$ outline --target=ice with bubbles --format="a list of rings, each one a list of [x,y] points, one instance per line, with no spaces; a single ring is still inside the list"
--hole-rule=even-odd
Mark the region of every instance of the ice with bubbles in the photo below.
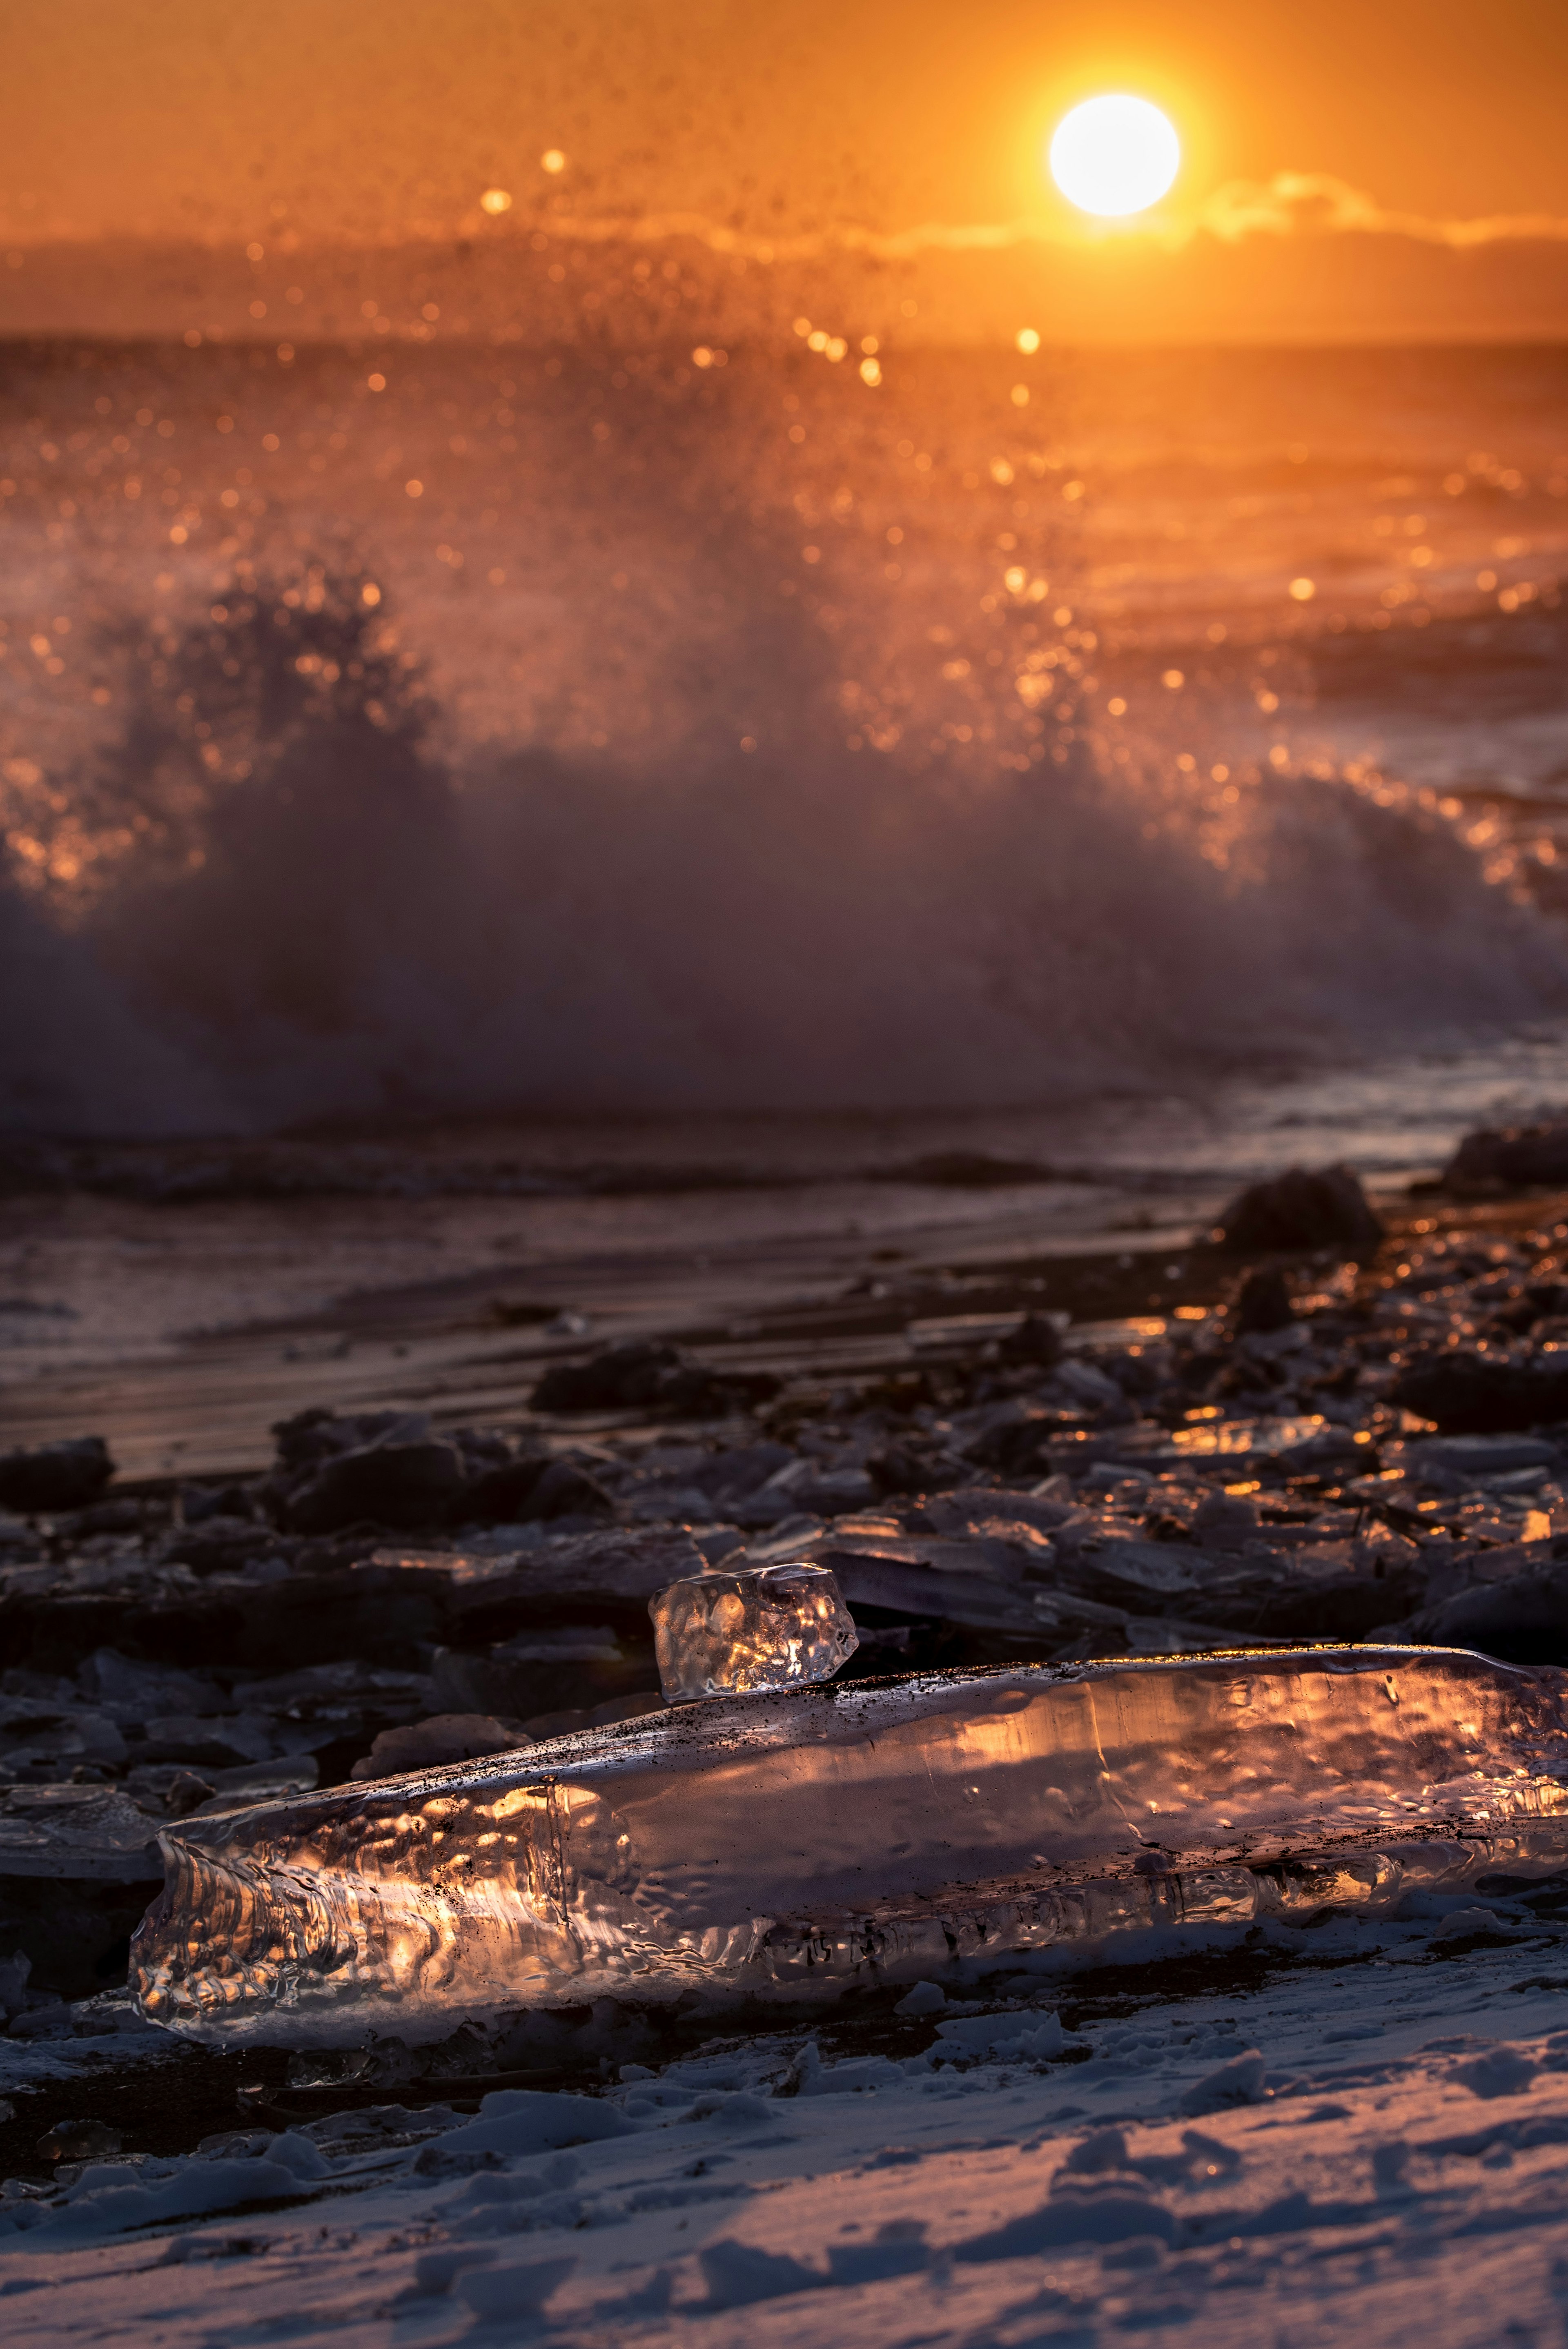
[[[832,1569],[803,1560],[738,1571],[717,1570],[672,1583],[649,1602],[662,1691],[668,1702],[682,1702],[719,1694],[789,1689],[828,1680],[860,1645]]]
[[[1386,1910],[1414,1890],[1560,1869],[1568,1857],[1568,1676],[1552,1668],[1507,1667],[1463,1651],[1370,1645],[948,1672],[716,1697],[515,1752],[181,1821],[163,1831],[166,1887],[135,1937],[131,1979],[144,2017],[213,2044],[362,2044],[368,2033],[428,2042],[467,2022],[610,1998],[634,2003],[795,2001],[970,1966],[1002,1964],[1064,1942],[1093,1948],[1137,1928],[1302,1921],[1326,1909]]]

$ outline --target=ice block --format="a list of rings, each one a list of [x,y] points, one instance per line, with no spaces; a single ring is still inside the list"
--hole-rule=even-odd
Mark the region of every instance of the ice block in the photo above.
[[[729,1572],[722,1568],[670,1584],[649,1601],[663,1695],[670,1703],[682,1702],[722,1693],[781,1690],[826,1681],[857,1650],[859,1640],[832,1569],[804,1560]]]
[[[504,1754],[182,1821],[162,1834],[167,1884],[132,1946],[135,1996],[144,2016],[206,2041],[348,2046],[382,2033],[410,2042],[445,2036],[462,2020],[590,2001],[786,2001],[831,1995],[848,1984],[915,1978],[956,1957],[990,1961],[1137,1925],[1303,1916],[1325,1906],[1385,1907],[1413,1886],[1457,1885],[1491,1869],[1543,1874],[1568,1864],[1568,1673],[1497,1664],[1463,1651],[1369,1646],[993,1669],[711,1699]]]

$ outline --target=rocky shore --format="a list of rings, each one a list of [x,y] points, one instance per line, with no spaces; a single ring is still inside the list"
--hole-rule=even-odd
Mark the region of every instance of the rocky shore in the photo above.
[[[659,1705],[649,1598],[700,1567],[807,1557],[834,1568],[861,1640],[844,1674],[1372,1639],[1474,1646],[1507,1661],[1568,1663],[1568,1227],[1554,1200],[1434,1195],[1379,1221],[1353,1177],[1334,1169],[1255,1186],[1176,1265],[1122,1252],[971,1283],[968,1313],[932,1314],[896,1271],[800,1309],[774,1361],[646,1337],[559,1352],[520,1407],[486,1427],[447,1427],[428,1411],[307,1409],[279,1423],[265,1473],[123,1484],[93,1435],[0,1454],[0,1996],[12,2038],[47,2040],[120,2013],[129,1934],[160,1882],[159,1828],[265,1796],[506,1749]],[[831,1383],[799,1375],[790,1346],[812,1316],[818,1332],[850,1327],[873,1359]]]

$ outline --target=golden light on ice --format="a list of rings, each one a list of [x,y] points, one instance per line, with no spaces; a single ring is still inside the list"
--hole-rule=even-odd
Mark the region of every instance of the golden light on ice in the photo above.
[[[493,187],[485,191],[480,198],[481,207],[488,214],[498,216],[511,208],[513,199],[509,191]]]
[[[566,157],[563,150],[552,147],[540,156],[540,166],[546,172],[553,175],[560,173],[566,168]]]
[[[1049,152],[1050,172],[1061,192],[1080,210],[1103,217],[1126,217],[1148,208],[1170,189],[1180,164],[1180,144],[1172,123],[1157,107],[1144,98],[1124,94],[1108,94],[1082,102],[1063,119],[1052,139]]]

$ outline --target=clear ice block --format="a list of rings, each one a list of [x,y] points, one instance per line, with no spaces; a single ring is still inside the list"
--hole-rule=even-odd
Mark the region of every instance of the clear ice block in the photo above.
[[[722,1694],[783,1690],[826,1681],[857,1651],[859,1640],[831,1568],[797,1560],[749,1570],[714,1570],[670,1584],[649,1601],[663,1695],[670,1704]]]
[[[1459,1885],[1491,1870],[1546,1874],[1568,1864],[1568,1673],[1500,1665],[1463,1651],[1363,1647],[996,1669],[712,1699],[501,1755],[182,1821],[162,1834],[167,1885],[135,1939],[132,1978],[142,2015],[206,2041],[345,2046],[382,2033],[410,2042],[447,2035],[460,2021],[612,1997],[635,2002],[816,1998],[855,1982],[918,1979],[957,1957],[987,1961],[1134,1925],[1303,1916],[1326,1906],[1385,1908],[1415,1886]]]

